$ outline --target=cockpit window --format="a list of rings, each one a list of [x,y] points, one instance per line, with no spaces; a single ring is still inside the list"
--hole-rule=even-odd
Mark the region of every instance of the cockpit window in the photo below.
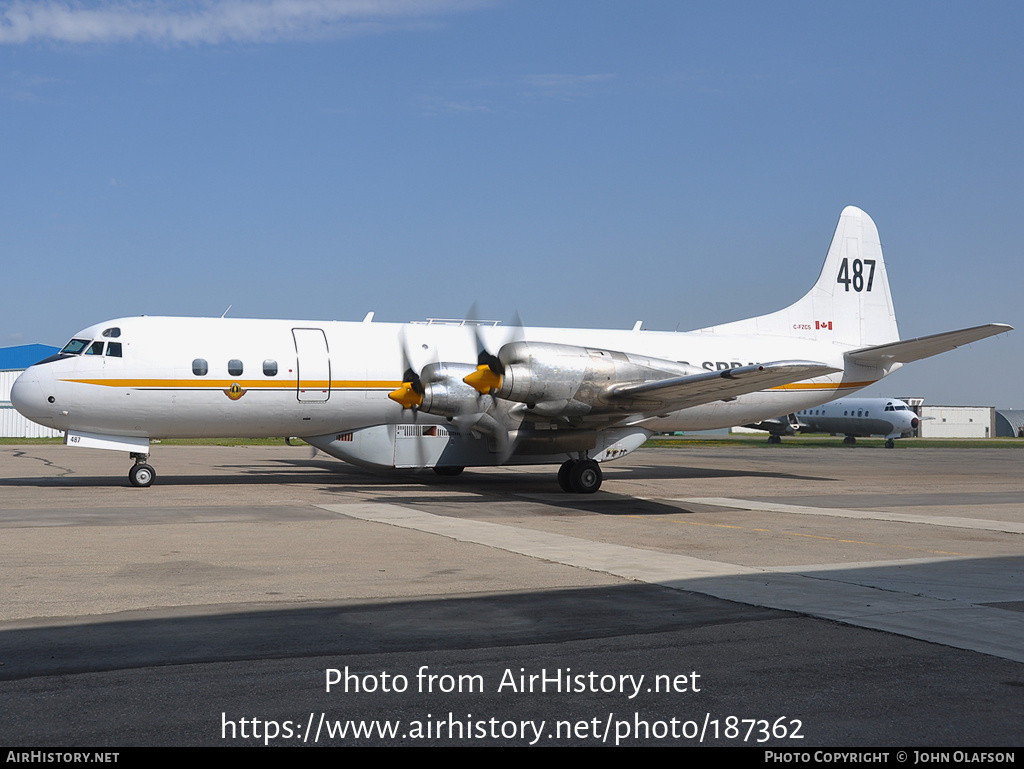
[[[79,355],[90,344],[90,340],[76,339],[72,339],[61,351],[62,354]]]
[[[105,329],[102,333],[102,337],[114,338],[118,338],[121,332],[119,327],[112,327]]]
[[[106,355],[109,357],[122,357],[122,344],[117,342],[110,342],[107,346],[107,350]]]
[[[195,376],[205,376],[208,372],[208,365],[206,359],[195,359],[192,364],[192,369]]]
[[[104,347],[104,342],[100,341],[96,341],[91,344],[84,354],[89,355],[102,355]]]

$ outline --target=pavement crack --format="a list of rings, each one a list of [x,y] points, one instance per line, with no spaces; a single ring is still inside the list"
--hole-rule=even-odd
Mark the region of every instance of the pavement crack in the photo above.
[[[74,474],[74,470],[57,464],[41,456],[31,454],[26,451],[15,449],[13,454],[16,459],[25,458],[41,462],[47,467],[59,471],[59,477],[65,477]]]

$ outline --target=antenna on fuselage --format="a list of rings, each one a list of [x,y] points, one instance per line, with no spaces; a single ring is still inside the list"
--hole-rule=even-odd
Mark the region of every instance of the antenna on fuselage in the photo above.
[[[221,318],[225,318],[227,314],[230,310],[233,305],[229,305],[222,315]]]

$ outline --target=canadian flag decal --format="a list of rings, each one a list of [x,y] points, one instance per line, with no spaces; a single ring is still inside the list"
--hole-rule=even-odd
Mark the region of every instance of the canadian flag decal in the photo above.
[[[815,321],[815,329],[818,330],[823,329],[832,330],[832,321],[822,322],[824,321]]]

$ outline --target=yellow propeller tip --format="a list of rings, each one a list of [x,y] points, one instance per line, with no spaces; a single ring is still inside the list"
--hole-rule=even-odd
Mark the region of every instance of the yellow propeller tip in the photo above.
[[[388,393],[388,397],[401,405],[405,409],[416,407],[421,405],[423,396],[414,390],[410,382],[404,382],[400,388]]]
[[[502,376],[494,372],[486,365],[479,365],[476,371],[466,376],[463,381],[468,384],[481,394],[489,394],[500,389],[502,382]]]

